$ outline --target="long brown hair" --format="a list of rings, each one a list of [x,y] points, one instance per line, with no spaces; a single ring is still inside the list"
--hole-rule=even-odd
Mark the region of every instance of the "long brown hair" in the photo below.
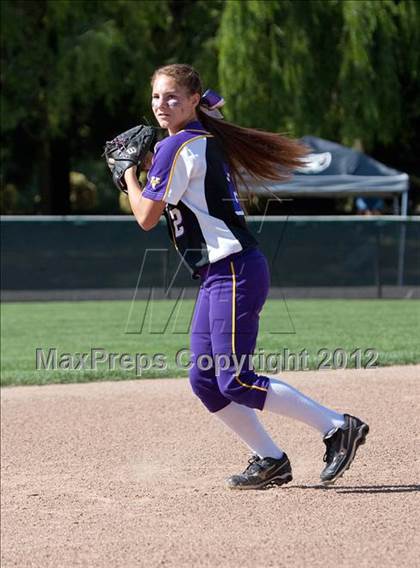
[[[202,111],[198,105],[196,109],[197,116],[203,127],[213,135],[222,147],[235,180],[247,185],[244,178],[245,170],[255,181],[284,181],[289,179],[295,169],[303,164],[304,157],[308,154],[309,150],[297,141],[280,134],[264,131],[252,128],[245,128],[221,119],[213,118]],[[173,64],[158,68],[154,73],[151,79],[152,87],[157,75],[164,75],[173,78],[179,86],[184,87],[190,95],[198,93],[202,96],[203,91],[201,80],[197,71],[189,65],[183,64]]]

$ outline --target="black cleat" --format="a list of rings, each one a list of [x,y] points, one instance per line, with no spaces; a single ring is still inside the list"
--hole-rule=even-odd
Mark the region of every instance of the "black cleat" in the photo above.
[[[292,481],[292,475],[290,461],[285,453],[279,460],[271,457],[261,458],[255,455],[249,460],[249,465],[242,474],[232,476],[227,481],[228,488],[233,489],[245,490],[250,489],[261,489],[276,485],[280,486]]]
[[[344,413],[345,420],[345,424],[341,427],[333,429],[324,436],[323,440],[326,446],[326,452],[324,456],[324,460],[327,464],[320,475],[322,483],[326,485],[334,483],[350,466],[355,456],[358,447],[364,444],[367,435],[369,431],[369,426],[356,417]]]

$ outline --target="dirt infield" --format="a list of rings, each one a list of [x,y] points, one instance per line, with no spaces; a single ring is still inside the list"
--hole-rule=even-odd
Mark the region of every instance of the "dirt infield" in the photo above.
[[[282,373],[283,378],[308,394],[337,409],[358,414],[368,422],[372,430],[348,473],[332,488],[326,489],[317,486],[324,447],[318,434],[306,426],[272,414],[263,414],[263,421],[292,460],[294,482],[284,487],[264,491],[234,492],[224,489],[224,478],[245,468],[248,450],[210,414],[192,394],[187,380],[148,380],[11,388],[2,390],[2,566],[71,567],[230,567],[335,566],[414,566],[420,552],[416,534],[419,488],[419,467],[416,463],[420,372],[420,365],[376,369],[294,373]]]

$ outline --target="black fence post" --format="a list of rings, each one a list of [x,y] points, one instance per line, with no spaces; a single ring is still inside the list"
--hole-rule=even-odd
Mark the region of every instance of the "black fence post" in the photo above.
[[[376,248],[375,261],[375,278],[377,290],[377,298],[382,298],[381,260],[381,227],[380,223],[376,223],[376,230],[375,234],[376,240],[376,245],[375,250]]]

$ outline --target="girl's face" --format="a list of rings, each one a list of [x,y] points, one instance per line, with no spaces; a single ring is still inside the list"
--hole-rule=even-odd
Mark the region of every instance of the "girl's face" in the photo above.
[[[153,83],[152,94],[152,109],[160,127],[168,129],[170,135],[174,134],[183,128],[187,123],[197,119],[195,110],[201,96],[197,93],[190,95],[185,88],[178,86],[174,78],[164,75],[158,75]]]

